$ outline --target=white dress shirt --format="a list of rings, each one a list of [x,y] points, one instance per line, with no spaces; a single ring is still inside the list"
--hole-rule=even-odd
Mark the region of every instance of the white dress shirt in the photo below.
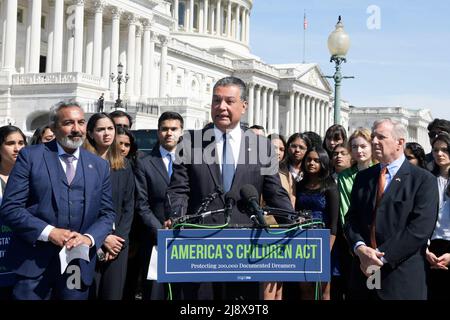
[[[240,124],[238,124],[235,128],[227,132],[229,144],[231,145],[233,156],[235,168],[236,168],[238,162],[242,135]],[[223,142],[224,142],[223,137],[224,133],[215,126],[214,125],[214,130],[216,146],[217,157],[219,166],[222,172],[222,164]]]

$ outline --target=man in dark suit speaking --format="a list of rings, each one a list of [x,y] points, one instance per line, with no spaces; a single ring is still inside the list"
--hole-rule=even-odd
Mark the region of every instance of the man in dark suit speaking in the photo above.
[[[247,92],[245,83],[241,79],[234,77],[227,77],[218,81],[214,86],[211,107],[211,116],[214,124],[206,126],[203,130],[195,131],[185,135],[182,142],[177,150],[177,157],[171,182],[167,191],[167,219],[196,212],[206,198],[215,193],[219,195],[209,203],[207,210],[223,209],[226,203],[225,194],[237,202],[241,200],[240,191],[241,187],[246,184],[252,184],[263,197],[267,205],[293,211],[288,194],[281,185],[278,173],[278,161],[269,141],[264,137],[255,135],[252,131],[241,127],[241,119],[247,108]],[[224,298],[229,299],[251,298],[258,299],[254,296],[255,291],[238,288],[226,290],[234,286],[230,283],[225,290],[220,289],[215,291],[216,294],[220,291],[222,294],[215,295],[216,299]],[[229,226],[249,226],[252,222],[248,215],[240,211],[237,206],[233,206]],[[212,215],[204,219],[204,224],[223,224],[226,220],[224,215]]]
[[[357,257],[354,261],[350,286],[350,299],[427,299],[427,280],[425,255],[427,242],[433,231],[437,217],[439,196],[435,177],[426,171],[405,161],[404,148],[407,131],[400,122],[389,119],[375,121],[372,130],[372,141],[374,153],[380,164],[360,172],[356,177],[351,196],[351,203],[347,216],[345,232],[350,245]]]
[[[88,287],[92,284],[96,259],[96,252],[112,229],[115,216],[112,205],[109,166],[107,162],[81,148],[86,133],[86,123],[83,110],[79,104],[73,101],[59,103],[50,113],[51,130],[55,133],[56,139],[48,143],[22,149],[8,181],[0,211],[1,218],[14,232],[7,261],[12,270],[18,276],[13,291],[14,299],[88,299]],[[87,245],[89,261],[76,259],[71,263],[75,268],[67,268],[65,273],[61,272],[59,253],[64,246],[69,251],[81,245]],[[69,285],[71,273],[80,275],[78,280],[74,279],[73,286]]]

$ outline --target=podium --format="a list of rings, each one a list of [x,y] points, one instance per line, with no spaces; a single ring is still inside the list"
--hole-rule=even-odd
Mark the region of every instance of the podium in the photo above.
[[[328,229],[298,229],[289,231],[285,229],[255,229],[192,229],[158,230],[158,282],[264,282],[268,281],[325,282],[330,281],[330,233]]]

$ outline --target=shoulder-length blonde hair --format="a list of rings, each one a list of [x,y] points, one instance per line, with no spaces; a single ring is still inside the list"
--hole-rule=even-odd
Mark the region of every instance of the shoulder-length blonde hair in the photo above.
[[[104,113],[94,113],[90,118],[87,124],[87,138],[84,143],[83,147],[94,154],[99,155],[97,151],[96,144],[95,140],[91,136],[95,129],[98,120],[105,118],[109,119],[114,127],[115,128],[114,122],[108,114]],[[121,155],[116,139],[116,133],[115,131],[113,142],[108,149],[106,156],[106,160],[110,163],[110,167],[114,170],[117,170],[125,168],[125,164],[124,159]]]

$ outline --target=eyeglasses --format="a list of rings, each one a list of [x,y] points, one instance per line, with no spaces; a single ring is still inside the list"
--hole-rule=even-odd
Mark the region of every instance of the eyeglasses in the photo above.
[[[293,149],[297,149],[297,148],[303,151],[307,150],[307,147],[301,145],[293,144],[292,143],[288,146]]]

